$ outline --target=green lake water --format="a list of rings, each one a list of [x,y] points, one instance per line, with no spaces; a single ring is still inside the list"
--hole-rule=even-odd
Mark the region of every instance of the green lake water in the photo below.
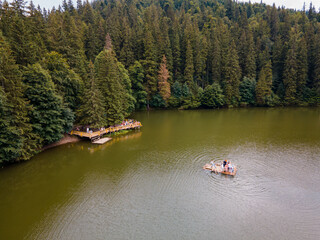
[[[85,239],[245,239],[320,239],[320,108],[286,108],[272,109],[256,108],[254,109],[237,109],[182,111],[156,111],[135,113],[134,118],[142,122],[143,126],[140,131],[133,131],[126,135],[112,137],[112,141],[102,146],[94,145],[86,141],[65,145],[44,151],[27,162],[0,169],[0,239]],[[213,160],[218,162],[228,158],[239,168],[235,177],[217,175],[202,169],[203,165]]]

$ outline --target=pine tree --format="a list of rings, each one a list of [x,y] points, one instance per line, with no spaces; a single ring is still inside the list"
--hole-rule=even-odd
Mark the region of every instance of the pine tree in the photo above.
[[[44,69],[48,70],[52,80],[55,85],[56,92],[63,98],[64,103],[73,110],[74,110],[79,106],[81,93],[82,93],[83,83],[79,75],[72,70],[68,64],[66,59],[60,54],[56,52],[47,53],[41,63]]]
[[[43,141],[44,145],[52,143],[57,141],[61,139],[65,130],[64,126],[70,124],[65,122],[68,120],[72,123],[74,119],[64,119],[63,116],[64,109],[62,97],[56,94],[55,90],[54,85],[48,72],[42,68],[40,64],[35,64],[30,66],[25,70],[23,75],[24,81],[27,87],[25,91],[25,97],[29,100],[29,104],[31,105],[32,109],[29,113],[30,120],[33,126],[33,131],[40,136]]]
[[[213,47],[212,56],[213,54],[212,63],[212,82],[220,83],[221,81],[221,53],[220,44],[216,35],[215,33],[213,43]]]
[[[285,67],[283,76],[283,80],[285,89],[285,100],[287,104],[291,105],[296,103],[296,97],[295,99],[296,93],[297,73],[297,65],[295,39],[291,39],[291,45],[288,51],[285,63]]]
[[[106,107],[106,121],[108,125],[112,125],[120,123],[124,118],[125,113],[125,109],[123,109],[123,100],[125,96],[124,86],[123,86],[121,77],[119,73],[118,65],[116,57],[109,40],[107,36],[105,49],[97,56],[94,64],[96,73],[97,81],[99,88],[103,95],[104,99],[104,103]]]
[[[86,83],[81,106],[78,111],[79,122],[84,125],[88,125],[93,128],[100,128],[106,126],[106,119],[105,112],[106,112],[102,94],[98,88],[95,77],[94,67],[92,62],[89,63],[89,71],[90,69],[88,81]]]
[[[144,44],[145,53],[144,54],[144,60],[142,61],[141,62],[143,66],[145,74],[145,88],[147,92],[147,109],[149,109],[149,103],[152,97],[157,91],[157,71],[156,54],[153,37],[150,31],[149,30],[148,26],[146,26]]]
[[[10,112],[8,108],[8,105],[4,91],[2,90],[2,86],[0,86],[0,166],[3,164],[11,162],[17,159],[20,155],[19,149],[20,150],[21,150],[23,146],[22,139],[20,136],[20,131],[10,124]]]
[[[132,82],[133,96],[136,100],[136,109],[141,109],[145,107],[147,103],[147,93],[143,84],[144,78],[145,78],[144,73],[143,67],[140,62],[137,61],[133,64],[135,65],[130,66],[129,71],[130,77]]]
[[[313,77],[313,81],[311,85],[317,92],[317,93],[319,97],[317,98],[320,98],[320,33],[317,33],[316,37],[315,38],[316,40],[314,56],[314,64]]]
[[[241,69],[239,65],[239,62],[237,53],[234,41],[232,41],[227,57],[228,61],[224,68],[225,75],[223,76],[225,77],[224,82],[224,92],[226,103],[226,104],[231,105],[237,104],[239,100],[240,96],[239,95],[239,89],[241,74]]]
[[[243,76],[245,76],[252,79],[256,79],[256,57],[255,59],[256,54],[255,52],[253,36],[251,31],[249,30],[248,29],[247,38],[247,52],[245,60],[245,64]]]
[[[13,129],[17,129],[19,137],[13,140],[18,142],[18,149],[14,143],[9,147],[15,150],[11,153],[11,157],[7,160],[12,161],[16,161],[27,160],[33,156],[38,150],[39,146],[39,137],[32,132],[32,126],[29,119],[27,115],[30,109],[27,107],[27,103],[23,96],[24,86],[23,88],[21,73],[18,66],[12,56],[10,47],[9,46],[0,32],[0,82],[4,92],[6,96],[6,102],[9,118],[10,120],[8,128]],[[11,138],[9,141],[13,141]]]
[[[186,50],[186,61],[184,73],[184,80],[187,85],[188,85],[189,89],[191,89],[191,90],[193,94],[195,90],[194,87],[193,75],[194,73],[193,56],[192,49],[190,41],[187,41]]]
[[[167,68],[167,64],[165,55],[163,55],[162,62],[160,65],[160,68],[158,76],[158,83],[159,93],[162,97],[166,104],[171,95],[170,82],[169,84],[168,79],[171,77]]]
[[[179,24],[176,19],[173,23],[172,29],[171,32],[171,41],[173,60],[173,80],[176,81],[182,81],[181,66],[181,54],[180,47]]]
[[[301,101],[303,97],[303,93],[305,89],[306,85],[308,70],[307,51],[306,41],[304,37],[299,41],[298,45],[297,56],[297,76],[296,78],[297,80],[296,84],[297,88],[297,96]]]
[[[132,88],[131,79],[130,79],[128,70],[126,70],[124,65],[120,62],[117,63],[118,66],[120,79],[122,80],[122,84],[124,93],[124,98],[123,96],[122,102],[124,113],[123,113],[125,117],[129,116],[134,110],[136,101],[132,94]]]
[[[218,108],[224,105],[224,97],[223,92],[219,84],[218,83],[214,83],[211,85],[209,85],[205,88],[201,97],[201,105],[207,108]]]
[[[256,101],[258,105],[263,106],[267,104],[268,98],[270,98],[272,93],[272,88],[271,90],[272,84],[272,74],[271,61],[269,60],[260,72],[256,87]]]

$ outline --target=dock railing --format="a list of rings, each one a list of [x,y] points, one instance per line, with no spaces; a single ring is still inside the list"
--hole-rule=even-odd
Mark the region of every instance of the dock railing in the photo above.
[[[91,139],[109,133],[118,132],[116,131],[131,129],[138,128],[142,127],[142,124],[139,122],[135,122],[135,123],[113,127],[106,128],[106,129],[93,132],[85,132],[73,130],[70,133],[70,135],[76,135],[82,137],[86,137]]]

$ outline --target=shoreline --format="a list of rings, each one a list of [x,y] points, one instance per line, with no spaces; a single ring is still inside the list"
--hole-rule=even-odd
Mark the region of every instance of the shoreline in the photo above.
[[[73,143],[78,142],[82,140],[80,137],[75,136],[71,136],[68,134],[64,134],[64,137],[62,139],[57,142],[44,146],[41,150],[42,151],[52,148],[62,145],[69,143]]]

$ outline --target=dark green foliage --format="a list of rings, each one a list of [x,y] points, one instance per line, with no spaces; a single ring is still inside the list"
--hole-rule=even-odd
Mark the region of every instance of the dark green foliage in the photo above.
[[[256,97],[255,95],[256,85],[256,81],[253,79],[249,79],[251,78],[244,77],[243,81],[240,84],[239,88],[240,96],[240,100],[242,104],[249,105],[255,105],[255,101]]]
[[[27,160],[41,147],[39,133],[44,139],[43,132],[50,131],[50,127],[43,129],[39,127],[50,122],[42,123],[36,113],[52,115],[53,127],[59,136],[52,135],[44,140],[45,144],[60,138],[62,133],[71,129],[75,111],[79,115],[77,119],[84,124],[99,126],[118,123],[136,109],[149,109],[149,103],[154,107],[163,107],[163,99],[168,107],[190,109],[199,107],[202,101],[202,107],[221,107],[219,84],[223,92],[225,106],[253,105],[264,106],[275,106],[283,104],[298,105],[318,105],[320,97],[320,14],[312,4],[307,12],[285,9],[258,3],[254,4],[231,0],[189,1],[174,0],[166,1],[78,1],[76,10],[71,0],[62,1],[62,7],[48,12],[35,7],[31,1],[28,7],[25,0],[16,0],[9,3],[5,1],[0,4],[0,60],[1,110],[2,118],[0,122],[9,135],[0,139],[7,140],[3,148],[12,150],[0,154],[9,154],[6,161]],[[162,55],[167,57],[165,80],[158,78]],[[26,73],[27,92],[22,82],[21,70],[27,68]],[[94,103],[100,113],[95,114],[87,102]],[[94,73],[89,68],[88,61],[94,61]],[[51,108],[45,114],[42,105],[47,105]],[[30,98],[30,104],[24,99],[24,95]],[[12,141],[13,136],[17,138],[16,145]],[[43,96],[50,100],[42,100]]]
[[[194,85],[193,76],[194,72],[193,57],[192,49],[191,46],[190,41],[187,42],[186,51],[186,64],[184,72],[184,81],[192,92]]]
[[[157,94],[153,96],[150,102],[150,106],[156,108],[163,108],[167,105],[166,104],[164,100],[160,94]]]
[[[26,101],[23,97],[24,88],[23,87],[21,74],[11,54],[11,50],[0,32],[0,82],[2,89],[4,92],[2,100],[4,105],[3,113],[5,114],[4,119],[4,123],[10,132],[10,136],[17,137],[14,139],[10,138],[4,143],[11,152],[6,151],[8,155],[5,161],[9,162],[16,161],[27,160],[37,152],[39,147],[39,137],[32,132],[32,126],[27,115],[30,110],[27,105]],[[9,122],[5,119],[9,119]]]
[[[16,128],[10,124],[10,112],[8,108],[8,105],[5,94],[3,91],[1,85],[0,88],[0,165],[16,160],[20,156],[20,152],[23,146],[22,140],[20,136],[21,132]]]
[[[268,102],[272,101],[269,99],[273,99],[272,94],[272,88],[271,90],[272,82],[272,75],[271,62],[270,59],[262,69],[259,76],[258,81],[256,85],[256,103],[261,106],[270,105]]]
[[[72,124],[74,119],[70,111],[64,109],[62,97],[58,96],[55,90],[54,85],[48,72],[42,68],[40,64],[36,64],[29,66],[24,72],[23,77],[26,85],[25,96],[28,99],[31,106],[31,110],[28,114],[33,127],[33,131],[38,135],[39,135],[44,144],[49,144],[57,141],[61,139],[65,129],[69,128],[70,124]]]
[[[128,116],[134,111],[135,107],[136,100],[135,99],[132,95],[132,86],[128,71],[125,69],[124,65],[120,62],[118,62],[119,76],[122,81],[122,84],[124,92],[123,101],[122,100],[124,112],[124,116]]]
[[[147,93],[143,84],[144,78],[145,78],[144,71],[144,70],[140,62],[137,61],[133,64],[135,65],[130,66],[129,71],[130,76],[132,83],[133,96],[137,102],[135,103],[136,109],[140,109],[145,108],[147,101]]]
[[[85,84],[82,101],[81,107],[78,111],[78,116],[80,124],[87,125],[93,128],[99,128],[103,127],[107,125],[105,115],[106,110],[104,105],[103,96],[98,87],[95,78],[94,66],[90,61],[89,69],[90,71],[88,80]]]
[[[172,94],[175,98],[179,99],[183,96],[182,90],[182,88],[181,84],[178,81],[174,82],[174,83],[172,87]],[[186,84],[185,86],[185,90],[184,90],[186,93],[183,95],[187,96],[188,96],[189,93],[187,93],[188,89],[187,91],[186,87],[187,88]]]
[[[187,83],[185,83],[182,85],[181,92],[182,97],[186,97],[184,98],[189,97],[193,94],[191,94],[188,86]]]
[[[55,86],[55,88],[58,94],[63,97],[65,103],[74,111],[78,106],[80,101],[80,96],[83,85],[82,81],[78,74],[77,74],[71,69],[67,63],[66,59],[63,58],[62,55],[56,52],[51,52],[47,54],[43,60],[42,59],[42,64],[45,69],[47,69]]]
[[[201,105],[207,108],[218,108],[224,105],[224,97],[223,92],[219,84],[217,83],[213,83],[212,85],[208,85],[204,90],[201,97]]]
[[[126,117],[127,113],[127,109],[124,103],[127,100],[126,89],[124,85],[124,80],[118,66],[118,62],[116,58],[112,49],[104,49],[96,58],[94,65],[95,65],[95,69],[98,86],[103,96],[106,109],[106,121],[108,125],[112,125],[120,123]]]

